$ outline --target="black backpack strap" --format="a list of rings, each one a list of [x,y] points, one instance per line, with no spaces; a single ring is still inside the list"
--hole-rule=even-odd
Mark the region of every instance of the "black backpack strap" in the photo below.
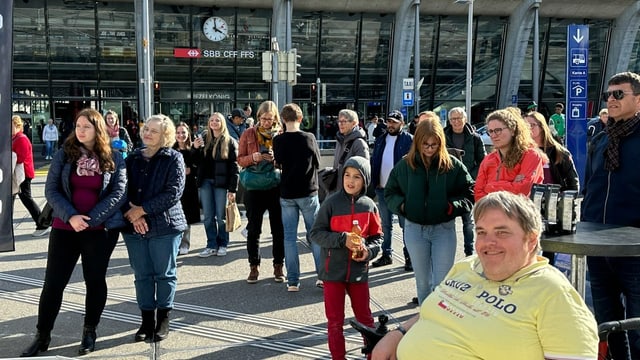
[[[345,148],[340,158],[338,165],[341,167],[344,163],[346,158],[349,153],[354,141],[357,139],[355,139],[350,141],[345,144]]]

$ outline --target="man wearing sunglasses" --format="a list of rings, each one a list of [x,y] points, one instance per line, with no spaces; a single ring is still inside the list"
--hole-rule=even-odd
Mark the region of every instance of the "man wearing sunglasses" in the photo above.
[[[582,203],[581,220],[585,221],[626,226],[640,227],[640,168],[637,164],[640,157],[640,75],[630,72],[615,74],[608,82],[608,89],[603,95],[603,101],[607,102],[609,117],[605,130],[592,138],[588,153],[583,191],[585,199]],[[602,257],[588,256],[587,261],[589,270],[595,315],[598,323],[640,316],[640,257]],[[614,359],[640,359],[640,332],[636,330],[629,330],[628,335],[623,332],[611,334],[609,338],[610,351]]]

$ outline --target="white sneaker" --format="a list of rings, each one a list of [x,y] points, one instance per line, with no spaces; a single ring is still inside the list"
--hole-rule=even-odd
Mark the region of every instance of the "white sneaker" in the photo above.
[[[248,231],[246,227],[241,231],[241,234],[245,239],[248,238]]]
[[[207,248],[206,247],[203,251],[198,254],[199,257],[204,258],[216,255],[217,253],[217,249]]]
[[[219,247],[217,251],[217,256],[226,256],[227,254],[227,248],[225,247]]]
[[[298,292],[300,289],[300,283],[293,285],[287,285],[287,291],[290,292]]]
[[[189,253],[189,248],[185,246],[181,246],[179,250],[179,255],[185,255]]]
[[[48,227],[44,229],[36,229],[32,234],[33,237],[39,237],[43,236],[47,234],[52,230],[50,229],[52,228]]]
[[[324,285],[324,284],[322,280],[316,280],[315,285],[317,287],[321,289],[323,289]]]

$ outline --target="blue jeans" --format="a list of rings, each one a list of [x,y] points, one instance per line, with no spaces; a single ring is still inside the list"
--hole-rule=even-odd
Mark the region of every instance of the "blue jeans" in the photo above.
[[[381,219],[383,232],[382,255],[392,256],[392,241],[393,213],[389,210],[384,197],[384,188],[376,188],[375,190],[378,201],[378,208]],[[399,224],[403,231],[403,241],[404,239],[404,227],[405,221],[404,217],[398,215]]]
[[[122,234],[128,251],[130,264],[134,272],[137,303],[141,310],[172,309],[174,304],[174,300],[177,282],[177,273],[176,259],[181,238],[181,232],[148,238],[137,234]]]
[[[311,244],[311,248],[317,274],[320,267],[320,257],[321,247],[316,243],[310,241],[308,237],[319,209],[319,199],[317,195],[307,197],[294,199],[288,199],[280,198],[280,203],[282,211],[282,220],[284,232],[285,265],[287,273],[287,281],[289,285],[295,285],[299,283],[300,273],[300,267],[297,242],[297,238],[299,218],[299,213],[303,213],[302,214],[305,225],[307,242]]]
[[[227,189],[215,187],[212,179],[203,179],[202,183],[199,189],[199,195],[203,210],[204,216],[203,222],[207,238],[207,248],[216,249],[220,247],[227,247],[229,242],[229,234],[226,230],[226,213]]]
[[[420,304],[444,278],[454,263],[457,243],[455,227],[455,219],[450,221],[434,225],[422,225],[414,223],[406,219],[404,229],[406,246],[411,259],[415,275],[418,299]]]
[[[639,279],[640,269],[640,257],[591,257],[587,257],[587,259],[595,317],[598,323],[636,317],[640,317],[640,283]],[[610,350],[614,359],[640,359],[640,330],[629,330],[628,335],[623,332],[613,333],[609,335]]]
[[[54,149],[55,141],[45,141],[46,147],[46,155],[47,157],[51,157],[53,155]]]
[[[461,215],[462,223],[463,223],[462,228],[464,240],[464,251],[467,256],[474,254],[474,244],[475,226],[472,214],[473,213],[469,212]]]

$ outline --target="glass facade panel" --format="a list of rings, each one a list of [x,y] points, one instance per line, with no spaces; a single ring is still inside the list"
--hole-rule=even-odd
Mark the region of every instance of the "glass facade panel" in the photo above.
[[[421,110],[433,110],[437,112],[450,109],[456,106],[465,106],[467,47],[467,17],[451,17],[425,17],[420,19],[421,63],[421,75],[424,79],[420,92],[421,96]],[[472,71],[472,109],[468,115],[472,123],[482,121],[483,115],[495,108],[499,69],[503,46],[502,41],[504,35],[507,19],[492,17],[475,17],[473,26]],[[413,75],[413,63],[411,73]]]
[[[137,108],[138,86],[135,28],[136,19],[133,1],[28,0],[14,2],[14,63],[13,68],[14,102],[24,109],[36,101],[46,101],[52,113],[73,116],[72,112],[88,105],[112,107],[123,111]],[[255,110],[262,101],[270,98],[271,86],[262,80],[262,53],[271,48],[272,9],[227,8],[156,4],[154,14],[154,79],[161,84],[161,98],[156,110],[177,116],[180,120],[198,120],[215,110],[227,114],[234,108],[250,104]],[[309,85],[319,78],[326,84],[326,104],[320,104],[322,116],[335,115],[341,108],[352,108],[365,117],[386,111],[392,57],[391,46],[394,28],[402,32],[404,24],[394,24],[395,18],[392,14],[359,13],[301,12],[293,14],[291,30],[292,44],[300,56],[298,84],[292,88],[293,101],[299,103],[312,124],[317,112],[311,101]],[[424,16],[420,18],[421,75],[425,79],[420,91],[421,108],[439,110],[464,105],[465,96],[467,20],[466,16]],[[477,16],[474,20],[472,122],[481,121],[481,115],[495,108],[501,61],[510,55],[503,52],[508,17]],[[541,101],[544,109],[565,98],[566,26],[576,20],[541,18]],[[608,38],[612,23],[608,20],[580,20],[590,25],[590,45],[589,97],[595,99],[607,79],[602,79]],[[525,56],[519,97],[522,102],[531,99],[531,43]],[[640,71],[640,39],[633,44],[629,70]],[[205,24],[215,16],[217,25],[211,31],[226,29],[223,36],[206,35]],[[179,56],[175,50],[193,48],[200,50],[200,57],[192,58]],[[590,104],[589,112],[598,106]]]
[[[50,56],[52,67],[51,76],[53,80],[59,80],[68,81],[71,77],[75,80],[92,80],[96,78],[96,63],[97,59],[96,46],[95,19],[93,6],[67,6],[58,2],[53,2],[48,9]],[[73,72],[73,77],[68,76]],[[81,96],[87,95],[84,92]]]
[[[439,38],[447,41],[440,41],[438,51],[436,66],[434,109],[443,106],[448,108],[456,105],[449,105],[452,101],[456,104],[464,104],[465,94],[464,96],[466,73],[466,56],[467,32],[466,19],[462,17],[446,17],[440,19],[440,27]]]
[[[364,15],[362,21],[362,32],[361,37],[362,41],[360,54],[358,90],[359,88],[358,100],[365,103],[376,100],[384,99],[386,95],[389,69],[390,49],[390,42],[392,30],[392,18],[389,16],[382,17],[378,16]]]
[[[439,17],[431,16],[420,18],[420,46],[421,50],[420,57],[421,61],[420,66],[420,72],[421,78],[424,78],[423,84],[420,89],[420,96],[415,97],[420,99],[421,108],[434,109],[433,101],[435,85],[434,77],[436,64],[437,50],[439,42],[438,35]],[[413,74],[413,63],[410,73]]]
[[[358,51],[358,31],[360,22],[360,18],[359,14],[347,15],[333,14],[322,17],[322,31],[320,37],[320,62],[322,70],[321,77],[322,81],[330,85],[333,99],[340,101],[346,100],[351,101],[355,98],[354,87],[356,80],[356,63]]]
[[[631,51],[630,57],[629,70],[638,73],[640,73],[640,33],[639,31],[636,35],[636,39],[634,43],[632,53]]]
[[[189,7],[182,7],[154,4],[154,39],[155,75],[154,80],[164,82],[182,82],[190,80],[190,68],[188,59],[178,58],[174,57],[174,48],[186,48],[190,47],[190,22]],[[189,86],[182,85],[181,89],[188,90]],[[164,90],[167,86],[163,86],[163,99],[164,97]]]
[[[294,86],[294,98],[302,98],[309,99],[309,85],[316,82],[318,62],[318,50],[319,28],[321,21],[319,14],[307,13],[298,14],[294,13],[292,23],[292,47],[297,49],[297,53],[300,57],[298,62],[301,66],[299,73],[302,74],[297,78],[298,85],[308,85],[303,87],[299,86]]]

